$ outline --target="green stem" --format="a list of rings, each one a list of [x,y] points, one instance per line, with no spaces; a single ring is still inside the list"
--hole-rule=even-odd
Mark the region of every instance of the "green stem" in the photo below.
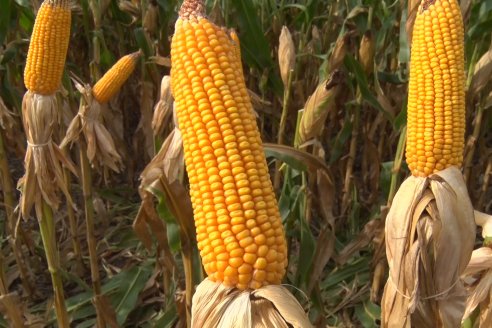
[[[101,287],[97,255],[97,244],[94,229],[94,214],[92,190],[92,174],[89,161],[87,155],[86,143],[80,140],[79,148],[79,152],[81,164],[82,181],[82,185],[84,201],[84,206],[86,223],[87,239],[89,253],[92,284],[96,301],[101,297]],[[105,323],[97,302],[95,304],[97,319],[97,327],[105,327]]]
[[[289,104],[293,74],[293,70],[290,70],[288,76],[288,82],[284,90],[283,104],[281,118],[280,123],[277,140],[279,145],[284,143],[284,135],[288,114],[288,104]],[[277,190],[279,186],[280,182],[280,171],[279,171],[281,163],[278,160],[276,163],[276,169],[274,179],[274,189]]]
[[[55,298],[55,309],[58,325],[58,327],[70,327],[68,315],[66,307],[62,281],[60,272],[59,257],[58,251],[56,245],[55,227],[52,208],[42,199],[42,216],[38,219],[42,241],[44,246],[49,271],[51,276]]]
[[[85,266],[84,265],[82,256],[80,240],[78,236],[78,226],[76,217],[72,206],[67,206],[67,211],[69,223],[70,232],[74,254],[76,260],[77,270],[79,274],[83,274]],[[65,183],[67,187],[67,190],[71,190],[71,178],[70,171],[66,168],[64,168],[64,177]]]

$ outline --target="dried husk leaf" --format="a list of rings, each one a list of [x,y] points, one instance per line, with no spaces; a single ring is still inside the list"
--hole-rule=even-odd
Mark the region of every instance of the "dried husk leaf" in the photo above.
[[[143,21],[143,26],[145,30],[152,34],[154,34],[158,31],[159,25],[159,7],[155,4],[151,2],[148,5]]]
[[[345,35],[337,39],[332,53],[329,60],[329,71],[333,71],[340,68],[342,65],[346,54],[347,54],[348,50],[349,34],[345,34]]]
[[[152,122],[152,128],[155,136],[163,136],[165,129],[168,125],[172,117],[173,107],[173,98],[171,93],[170,80],[170,76],[167,75],[162,78],[161,85],[160,98],[158,102],[154,108],[154,112]]]
[[[484,238],[488,238],[492,237],[492,216],[482,212],[476,211],[475,212],[475,221],[478,226],[482,227],[482,237]]]
[[[271,285],[262,287],[256,290],[242,290],[232,287],[228,287],[220,283],[211,281],[207,278],[199,284],[193,297],[192,316],[192,328],[249,328],[253,327],[258,328],[283,327],[306,328],[313,327],[303,309],[295,298],[285,287],[278,285]]]
[[[80,102],[79,111],[70,124],[65,137],[60,146],[62,148],[77,141],[82,134],[87,145],[87,156],[91,165],[95,167],[106,166],[116,172],[120,172],[120,170],[123,166],[122,159],[117,150],[111,134],[104,125],[101,113],[102,108],[98,101],[93,98],[91,89],[89,85],[83,86],[76,82],[76,86],[80,91],[82,96]]]
[[[20,205],[21,212],[23,217],[27,218],[31,210],[33,205],[35,205],[38,218],[42,216],[42,199],[54,210],[58,208],[60,201],[58,194],[58,188],[62,191],[67,199],[69,204],[73,206],[71,195],[64,182],[62,165],[66,167],[76,176],[78,171],[69,159],[52,140],[53,132],[57,124],[59,115],[59,105],[55,94],[48,96],[36,94],[28,91],[23,98],[22,111],[24,126],[28,143],[25,159],[25,175],[18,181],[18,188],[21,192]]]
[[[487,322],[490,325],[485,325],[482,318],[488,318],[492,315],[490,298],[492,290],[492,250],[488,247],[482,247],[473,251],[471,259],[463,275],[467,284],[469,294],[466,303],[466,308],[463,320],[469,317],[474,310],[479,306],[481,307],[481,314],[480,327],[489,327],[492,322],[491,320]]]
[[[328,79],[319,84],[315,91],[308,99],[305,105],[303,115],[301,119],[299,130],[299,139],[296,144],[301,145],[313,138],[317,137],[322,133],[328,113],[336,107],[335,99],[341,89],[343,78],[343,72],[336,70],[329,75]]]
[[[386,252],[390,270],[382,301],[382,327],[459,327],[465,308],[466,293],[461,278],[472,253],[475,237],[475,227],[473,210],[462,174],[458,168],[451,167],[425,178],[411,176],[401,186],[394,199],[393,204],[387,216],[386,227]]]
[[[296,55],[295,46],[293,41],[292,36],[288,28],[284,25],[281,30],[279,41],[279,47],[278,52],[280,71],[282,80],[285,87],[288,87],[288,82],[289,72],[295,70],[295,63]]]
[[[167,249],[167,238],[163,221],[159,219],[158,215],[155,208],[152,193],[153,189],[164,193],[164,188],[161,184],[160,176],[166,176],[170,184],[176,181],[184,167],[184,157],[181,134],[179,129],[175,128],[163,143],[159,152],[145,168],[140,177],[141,181],[139,189],[139,193],[142,200],[141,206],[133,224],[133,227],[137,235],[147,248],[150,249],[152,244],[152,237],[151,231],[157,238],[158,242],[163,249]]]

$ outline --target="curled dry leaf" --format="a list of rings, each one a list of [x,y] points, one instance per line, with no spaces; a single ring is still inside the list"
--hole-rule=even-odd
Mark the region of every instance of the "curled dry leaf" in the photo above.
[[[167,75],[162,78],[161,85],[160,98],[154,109],[152,121],[152,128],[155,136],[163,136],[166,126],[169,124],[172,117],[173,107],[173,98],[171,92],[170,80],[170,76]]]
[[[58,121],[59,105],[55,95],[48,96],[36,94],[28,91],[23,98],[22,111],[24,127],[25,128],[28,145],[25,157],[25,175],[18,181],[18,187],[21,192],[20,207],[23,218],[27,218],[33,206],[35,204],[37,216],[42,218],[42,200],[44,199],[48,205],[54,209],[58,208],[60,201],[58,194],[58,188],[62,191],[70,204],[73,205],[72,199],[69,191],[64,181],[62,165],[66,167],[76,176],[78,171],[69,159],[52,140],[52,135]]]
[[[79,111],[70,124],[65,137],[60,145],[62,148],[76,141],[83,135],[87,148],[87,156],[90,162],[94,167],[105,166],[111,168],[114,172],[119,172],[123,165],[121,157],[118,152],[110,132],[106,128],[103,123],[101,112],[102,108],[100,104],[93,98],[91,89],[89,85],[83,86],[76,82],[76,88],[80,91],[82,96],[80,102]]]
[[[282,26],[281,33],[279,39],[279,48],[278,50],[279,64],[281,76],[284,85],[286,88],[288,84],[289,72],[295,70],[295,63],[296,57],[295,46],[293,41],[292,36],[287,26]]]
[[[285,287],[278,285],[268,285],[255,290],[241,290],[212,281],[207,278],[199,284],[193,297],[192,316],[192,328],[232,328],[248,328],[253,327],[257,328],[278,327],[308,328],[312,326],[303,309],[296,299]]]
[[[302,116],[299,129],[299,139],[296,144],[301,145],[313,138],[317,137],[322,133],[328,113],[336,107],[335,99],[341,89],[342,83],[345,75],[339,70],[335,70],[330,75],[327,80],[318,85],[315,91],[308,99],[305,105],[303,116]]]
[[[386,220],[386,250],[389,267],[389,277],[385,287],[382,303],[382,323],[384,327],[459,327],[465,308],[466,293],[461,278],[472,253],[475,237],[475,229],[474,214],[463,177],[459,169],[454,166],[425,178],[412,176],[403,183],[396,195]]]

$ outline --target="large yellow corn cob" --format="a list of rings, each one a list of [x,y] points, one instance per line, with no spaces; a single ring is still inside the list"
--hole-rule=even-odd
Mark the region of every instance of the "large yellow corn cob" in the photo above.
[[[122,57],[113,65],[93,87],[92,92],[95,99],[102,104],[107,102],[118,92],[134,70],[137,62],[142,52],[136,52]]]
[[[24,75],[24,82],[27,89],[37,94],[48,95],[55,93],[59,88],[66,58],[70,34],[71,17],[71,13],[68,0],[45,0],[42,4],[37,14],[31,38]]]
[[[423,0],[420,6],[414,26],[411,53],[410,78],[408,102],[408,130],[406,152],[407,163],[413,175],[418,176],[425,176],[444,169],[450,166],[458,166],[462,164],[464,140],[465,117],[464,52],[463,46],[464,38],[463,24],[459,5],[456,0]]]
[[[284,275],[287,262],[286,242],[277,204],[270,179],[259,133],[242,73],[237,44],[230,37],[227,32],[212,23],[203,16],[203,9],[199,1],[187,1],[180,13],[171,47],[172,68],[171,73],[171,86],[174,95],[179,125],[183,138],[186,166],[190,183],[190,192],[193,205],[198,244],[204,267],[210,279],[241,289],[251,288],[255,289],[267,284],[279,284]]]

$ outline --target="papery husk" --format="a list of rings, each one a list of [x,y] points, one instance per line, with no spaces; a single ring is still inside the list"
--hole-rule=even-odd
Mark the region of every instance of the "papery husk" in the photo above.
[[[55,211],[59,206],[60,200],[58,193],[58,189],[62,191],[70,205],[73,206],[71,195],[64,181],[63,172],[63,166],[67,167],[76,176],[78,171],[70,160],[51,139],[59,117],[59,104],[56,95],[40,95],[27,91],[23,99],[22,110],[23,122],[28,144],[25,157],[25,175],[18,181],[18,188],[21,192],[20,203],[21,212],[24,219],[28,217],[33,205],[35,205],[36,213],[38,218],[42,218],[42,199]]]
[[[158,102],[154,108],[154,112],[152,122],[152,128],[155,136],[163,136],[166,126],[169,124],[172,117],[173,107],[173,98],[171,93],[170,80],[170,76],[167,75],[162,78],[161,85],[160,98]]]
[[[466,309],[463,318],[463,320],[469,317],[476,308],[480,306],[480,327],[492,327],[492,306],[491,302],[492,290],[492,249],[488,247],[482,247],[473,251],[471,259],[463,275],[469,294],[466,303]]]
[[[475,226],[473,209],[462,174],[458,168],[451,167],[425,178],[412,176],[403,182],[394,199],[393,204],[387,216],[385,229],[387,258],[390,270],[389,277],[384,290],[382,305],[382,327],[459,327],[465,308],[466,293],[461,277],[470,259],[475,239]]]
[[[118,173],[123,166],[122,159],[117,150],[111,134],[104,125],[101,112],[101,105],[97,100],[93,98],[90,86],[83,86],[79,83],[75,82],[76,87],[80,92],[82,96],[80,102],[79,111],[70,124],[67,130],[66,135],[61,144],[62,148],[77,141],[82,134],[87,145],[87,156],[92,166],[96,167],[105,166]]]
[[[295,47],[292,36],[287,26],[282,26],[281,33],[279,39],[279,44],[278,55],[280,71],[282,80],[285,87],[288,87],[289,72],[294,70],[295,66],[296,54]]]
[[[482,247],[473,251],[471,259],[463,275],[468,293],[466,304],[466,308],[463,320],[469,317],[475,310],[478,306],[481,310],[478,318],[479,322],[479,327],[492,327],[492,249],[489,247]],[[486,241],[492,237],[492,216],[481,212],[475,211],[475,221],[477,225],[482,227],[482,235]]]
[[[303,115],[300,122],[297,144],[301,145],[313,138],[317,137],[322,133],[328,113],[333,109],[334,109],[336,104],[335,99],[341,89],[343,78],[343,73],[338,70],[334,70],[326,80],[319,84],[315,91],[308,99],[305,105]]]
[[[312,326],[305,312],[294,296],[282,285],[268,285],[255,290],[241,290],[218,283],[207,278],[199,284],[193,297],[192,314],[192,328],[275,328],[291,327],[298,328],[307,328]]]

